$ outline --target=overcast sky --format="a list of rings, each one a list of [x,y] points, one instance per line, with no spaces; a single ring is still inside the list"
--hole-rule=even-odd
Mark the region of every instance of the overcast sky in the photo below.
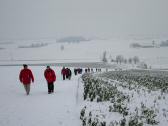
[[[21,39],[26,38],[26,39],[51,37],[68,36],[75,35],[92,36],[107,37],[115,35],[140,34],[168,34],[168,0],[0,0],[0,39]]]

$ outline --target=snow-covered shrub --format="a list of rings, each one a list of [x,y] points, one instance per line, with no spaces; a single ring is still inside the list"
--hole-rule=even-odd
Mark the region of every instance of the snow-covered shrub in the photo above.
[[[144,105],[142,103],[141,108],[142,113],[141,111],[142,118],[144,118],[145,119],[147,124],[155,125],[159,123],[160,122],[156,121],[155,117],[157,116],[154,110],[150,108],[148,108]]]
[[[84,95],[84,100],[87,100],[85,99],[92,101],[96,99],[97,102],[108,101],[111,99],[115,99],[113,100],[118,101],[120,100],[123,101],[129,97],[126,96],[122,93],[118,91],[116,86],[111,85],[107,82],[97,78],[92,77],[92,75],[90,74],[84,74],[82,77],[84,84],[84,92],[83,97]]]

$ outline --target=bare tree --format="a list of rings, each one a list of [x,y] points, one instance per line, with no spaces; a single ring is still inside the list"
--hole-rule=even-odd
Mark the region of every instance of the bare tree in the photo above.
[[[115,62],[115,60],[113,59],[111,59],[111,62]]]
[[[155,45],[155,41],[153,39],[152,44],[154,48]]]
[[[133,58],[129,58],[128,61],[130,64],[131,64],[133,60],[131,59]]]
[[[127,59],[124,59],[124,63],[127,64]]]
[[[133,61],[135,64],[139,62],[140,61],[138,56],[134,56],[133,59]]]
[[[107,61],[107,59],[106,54],[107,54],[105,50],[103,53],[103,57],[102,60],[105,64]]]
[[[60,48],[62,52],[64,49],[64,45],[60,45],[62,46]]]
[[[124,61],[124,57],[122,55],[118,55],[117,57],[116,55],[116,60],[117,64],[120,63],[120,64]]]

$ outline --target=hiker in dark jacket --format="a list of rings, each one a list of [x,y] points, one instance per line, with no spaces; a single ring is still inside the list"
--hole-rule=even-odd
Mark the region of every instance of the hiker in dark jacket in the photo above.
[[[70,78],[69,77],[69,68],[66,68],[66,79]]]
[[[70,69],[68,67],[68,79],[71,80],[72,73]]]
[[[78,70],[75,68],[74,69],[74,74],[77,75]]]
[[[85,70],[85,73],[89,72],[88,71],[87,67]]]

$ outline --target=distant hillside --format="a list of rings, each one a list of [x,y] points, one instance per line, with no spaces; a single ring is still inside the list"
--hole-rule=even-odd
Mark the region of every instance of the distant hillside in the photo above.
[[[46,43],[33,43],[30,45],[26,45],[18,46],[18,48],[36,48],[43,47],[49,45]]]
[[[162,41],[158,44],[157,45],[153,39],[152,43],[138,44],[140,43],[132,43],[131,42],[130,47],[135,48],[153,48],[164,47],[168,47],[168,40]]]
[[[64,42],[73,43],[73,42],[77,43],[83,41],[89,41],[89,40],[81,36],[72,36],[68,37],[65,37],[57,40],[57,42]]]
[[[0,50],[6,49],[1,47],[0,46]]]
[[[130,44],[130,47],[135,48],[155,48],[155,45],[149,44],[142,44],[144,45],[137,43],[134,43]]]

